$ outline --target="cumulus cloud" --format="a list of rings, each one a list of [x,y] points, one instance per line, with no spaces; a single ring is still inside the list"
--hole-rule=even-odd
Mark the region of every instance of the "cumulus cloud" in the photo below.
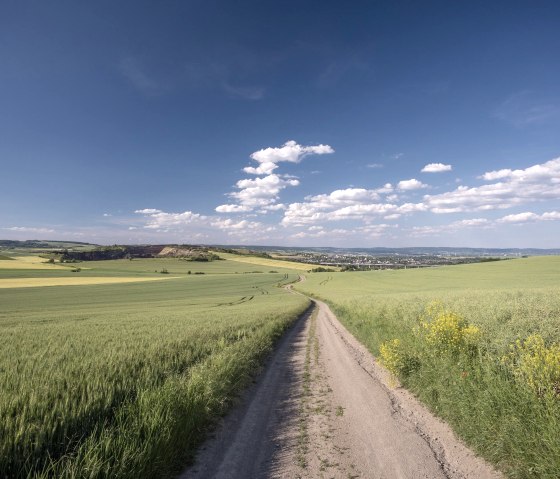
[[[405,180],[399,181],[397,187],[399,190],[406,191],[415,190],[425,188],[429,185],[424,184],[418,180],[414,179],[408,179],[410,180]]]
[[[331,193],[305,197],[305,201],[289,204],[285,212],[282,222],[283,226],[301,226],[317,224],[327,221],[352,220],[365,222],[375,217],[382,217],[388,219],[395,219],[404,214],[411,214],[419,212],[430,212],[438,214],[486,211],[509,208],[530,202],[560,199],[560,157],[548,162],[519,170],[507,169],[487,172],[481,178],[488,180],[500,180],[477,187],[459,186],[453,190],[435,195],[425,195],[419,203],[399,203],[399,196],[393,193],[394,189],[390,183],[376,189],[350,188],[343,190],[336,190]],[[405,192],[412,189],[427,187],[416,179],[400,181],[397,185],[397,191]],[[555,218],[551,212],[549,219]]]
[[[317,202],[306,202],[304,203],[293,203],[289,205],[282,220],[282,224],[286,226],[300,226],[309,225],[325,221],[336,221],[351,220],[364,221],[369,218],[380,217],[391,219],[399,218],[402,214],[407,214],[420,211],[426,211],[426,206],[421,203],[407,203],[400,205],[389,203],[376,202],[360,203],[356,202],[347,206],[337,205],[333,203]]]
[[[549,221],[560,220],[560,211],[552,211],[539,214],[529,212],[525,212],[514,214],[504,216],[495,220],[491,220],[486,218],[478,218],[459,220],[446,225],[426,226],[421,226],[413,227],[410,234],[415,237],[436,236],[440,234],[454,232],[468,228],[481,228],[486,229],[493,228],[497,225],[504,224],[522,224],[543,221]]]
[[[246,220],[242,220],[238,221],[230,219],[221,219],[221,218],[212,222],[211,225],[219,229],[224,230],[240,230],[257,229],[261,227],[262,223],[258,222],[254,222]]]
[[[560,220],[560,211],[552,211],[550,212],[546,212],[540,215],[532,212],[523,212],[521,213],[508,215],[503,217],[498,220],[499,223],[525,223],[539,221],[543,221]]]
[[[295,141],[291,140],[285,143],[282,147],[271,147],[260,150],[251,154],[250,157],[261,165],[264,163],[269,163],[276,164],[280,162],[286,162],[297,163],[301,162],[304,157],[314,154],[319,155],[334,153],[334,149],[328,145],[303,146],[298,144]]]
[[[252,208],[250,206],[231,204],[224,204],[226,205],[221,205],[215,208],[215,211],[223,213],[239,213],[251,211]]]
[[[541,217],[542,220],[560,220],[560,211],[553,211],[551,212],[547,212],[542,214]]]
[[[261,213],[265,214],[272,211],[279,211],[284,210],[288,207],[284,204],[282,203],[278,203],[276,204],[269,205],[262,207],[259,211],[259,213]]]
[[[217,206],[216,211],[224,213],[247,212],[259,207],[261,212],[265,212],[283,209],[282,207],[273,208],[279,197],[279,192],[290,186],[299,186],[299,180],[295,177],[287,175],[279,175],[273,172],[279,167],[278,163],[284,162],[297,163],[301,162],[304,157],[311,155],[320,155],[333,153],[334,149],[328,145],[303,146],[291,140],[280,147],[271,147],[259,150],[250,155],[251,159],[258,163],[257,167],[249,166],[242,169],[246,173],[259,176],[258,178],[239,180],[236,184],[237,191],[227,194],[237,203]]]
[[[133,211],[137,214],[150,215],[160,213],[162,213],[162,210],[150,208],[146,208],[148,209],[142,209]]]
[[[537,214],[530,212],[523,212],[523,213],[508,215],[503,217],[498,220],[498,222],[503,223],[524,223],[537,220],[540,218]]]
[[[207,219],[206,217],[199,214],[188,211],[181,213],[170,213],[155,209],[144,209],[140,210],[136,210],[135,213],[144,215],[148,220],[143,228],[156,230],[160,229],[164,230],[173,229],[186,226],[198,221]]]
[[[392,224],[375,224],[371,225],[367,225],[354,228],[337,228],[328,230],[321,227],[310,227],[306,230],[292,235],[292,237],[300,239],[309,238],[346,238],[351,239],[353,238],[362,240],[364,238],[378,238],[386,234],[388,230],[393,230],[399,227],[398,225]]]
[[[479,178],[487,181],[493,181],[499,179],[506,178],[512,173],[512,169],[500,169],[502,170],[490,171],[492,172],[487,172],[480,176]]]
[[[440,163],[432,163],[425,165],[421,171],[421,172],[432,173],[436,173],[443,172],[452,171],[452,167],[453,166]]]
[[[243,171],[249,174],[260,175],[268,175],[272,173],[279,166],[275,163],[267,161],[262,163],[257,167],[247,167],[243,168]]]
[[[480,211],[496,209],[506,209],[518,205],[535,201],[556,199],[560,198],[560,158],[556,158],[545,163],[534,165],[528,168],[516,170],[504,169],[485,173],[481,178],[490,181],[498,179],[502,181],[475,187],[460,186],[452,191],[436,195],[425,195],[424,202],[432,212],[439,213],[450,213],[472,211]]]
[[[267,176],[250,179],[239,180],[235,186],[240,190],[228,194],[232,199],[236,200],[238,204],[245,211],[249,211],[256,207],[265,207],[276,203],[279,196],[280,191],[290,186],[295,186],[299,185],[299,180],[292,178],[283,178],[276,174],[272,174]]]

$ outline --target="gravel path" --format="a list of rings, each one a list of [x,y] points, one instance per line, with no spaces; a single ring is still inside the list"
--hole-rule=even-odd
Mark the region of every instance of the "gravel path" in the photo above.
[[[259,379],[245,395],[238,407],[224,419],[214,436],[203,446],[195,464],[181,475],[181,479],[192,478],[242,479],[259,478],[474,478],[478,479],[502,477],[455,438],[449,427],[433,416],[404,389],[392,387],[386,371],[377,364],[371,354],[348,333],[324,303],[316,301],[313,310],[300,319],[282,340]]]

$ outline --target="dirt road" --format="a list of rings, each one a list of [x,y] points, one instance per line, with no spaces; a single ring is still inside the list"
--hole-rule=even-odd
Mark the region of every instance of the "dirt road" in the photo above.
[[[180,478],[216,478],[220,479],[279,478],[497,478],[501,476],[458,441],[447,425],[434,417],[404,389],[391,387],[389,377],[368,352],[344,329],[325,304],[317,301],[313,312],[301,319],[282,341],[262,376],[244,398],[241,405],[226,418],[216,433],[203,447],[194,466],[183,473]]]

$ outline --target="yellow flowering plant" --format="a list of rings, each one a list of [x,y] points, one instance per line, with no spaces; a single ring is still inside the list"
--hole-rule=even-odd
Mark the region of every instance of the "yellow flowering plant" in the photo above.
[[[502,362],[511,368],[516,379],[534,392],[538,397],[560,397],[560,344],[553,344],[547,347],[542,336],[534,334],[523,340],[517,340],[514,344],[510,345],[510,352],[502,358]]]
[[[481,330],[476,326],[469,324],[467,320],[453,311],[446,310],[442,304],[438,302],[433,302],[428,305],[423,316],[420,320],[420,327],[418,331],[428,345],[438,353],[454,353],[464,351],[472,351],[476,348],[481,337]]]

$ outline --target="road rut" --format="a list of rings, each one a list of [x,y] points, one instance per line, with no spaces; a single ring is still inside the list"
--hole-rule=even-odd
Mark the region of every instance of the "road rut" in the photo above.
[[[213,437],[208,440],[197,457],[195,464],[184,472],[179,478],[249,479],[254,478],[435,478],[498,478],[503,477],[457,440],[448,426],[434,416],[404,389],[392,387],[388,373],[376,363],[369,352],[350,335],[324,303],[315,300],[314,309],[301,318],[282,340],[256,384],[246,393],[240,405],[225,418]]]

